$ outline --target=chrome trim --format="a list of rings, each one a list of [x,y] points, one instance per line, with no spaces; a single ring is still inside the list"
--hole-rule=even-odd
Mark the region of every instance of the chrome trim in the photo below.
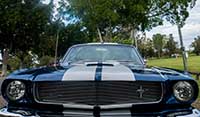
[[[149,104],[153,104],[160,103],[162,100],[164,96],[164,87],[162,82],[160,82],[161,86],[162,93],[160,99],[160,100],[153,102],[137,103],[132,103],[120,104],[104,105],[97,105],[102,109],[115,109],[126,108],[130,108],[133,106],[131,105],[136,105]],[[34,82],[33,87],[33,95],[34,99],[37,103],[44,104],[50,104],[57,105],[61,105],[66,108],[70,108],[83,109],[93,109],[95,105],[94,106],[82,104],[68,103],[65,104],[61,103],[48,102],[44,102],[37,100],[37,98],[36,93],[37,95],[35,88],[36,90],[36,86],[34,85],[36,85]]]
[[[88,109],[93,109],[94,107],[95,106],[81,104],[69,103],[71,104],[67,103],[65,104],[57,103],[53,103],[49,102],[48,104],[58,104],[63,105],[63,107],[70,108],[75,108]],[[42,102],[43,104],[47,104],[46,102]],[[40,103],[39,100],[38,102]]]
[[[131,112],[127,110],[122,111],[120,110],[118,111],[107,111],[105,112],[103,111],[100,113],[101,117],[118,116],[124,116],[122,117],[127,116],[125,117],[129,116],[131,117]],[[9,112],[7,108],[3,108],[1,109],[0,110],[0,117],[40,117],[40,116],[36,114],[38,113],[32,113],[36,115],[28,116],[24,116],[24,115],[11,112]],[[62,112],[64,116],[68,116],[72,115],[70,116],[75,115],[77,117],[88,116],[93,117],[93,113],[92,112],[78,111],[64,111]],[[192,113],[190,114],[178,116],[176,117],[200,117],[200,111],[196,109],[192,109]]]
[[[93,114],[94,113],[84,113],[70,112],[65,112],[63,113],[65,117],[94,117]]]
[[[40,117],[38,116],[24,116],[24,115],[11,112],[9,112],[7,108],[2,108],[0,111],[0,117]]]
[[[200,111],[196,109],[193,109],[191,114],[179,116],[176,117],[200,117]]]
[[[118,111],[114,110],[115,111],[112,110],[110,111],[102,111],[100,112],[100,116],[102,117],[106,116],[104,117],[111,117],[115,116],[120,117],[128,117],[126,116],[131,117],[133,117],[131,115],[131,111],[129,110],[116,110]],[[64,111],[61,113],[65,116],[70,115],[75,115],[77,117],[77,116],[80,117],[94,117],[93,112],[78,111],[66,111],[68,112]]]

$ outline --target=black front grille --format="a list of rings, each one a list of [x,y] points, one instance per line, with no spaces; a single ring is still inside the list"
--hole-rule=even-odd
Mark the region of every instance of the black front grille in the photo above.
[[[162,87],[161,83],[157,82],[140,82],[136,81],[132,82],[128,81],[102,81],[98,82],[92,81],[65,81],[61,82],[39,82],[35,84],[35,97],[37,101],[45,103],[49,103],[72,104],[96,105],[111,105],[115,104],[140,103],[147,103],[156,102],[160,100],[162,96]],[[141,92],[144,91],[143,93]]]

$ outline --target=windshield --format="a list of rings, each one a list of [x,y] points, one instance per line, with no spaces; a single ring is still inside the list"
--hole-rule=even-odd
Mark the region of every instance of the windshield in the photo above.
[[[112,61],[130,63],[136,65],[142,65],[142,63],[135,49],[131,47],[127,46],[107,45],[84,45],[86,46],[82,46],[72,47],[67,55],[64,60],[64,63],[75,63],[80,62],[78,63],[91,62],[107,62]]]

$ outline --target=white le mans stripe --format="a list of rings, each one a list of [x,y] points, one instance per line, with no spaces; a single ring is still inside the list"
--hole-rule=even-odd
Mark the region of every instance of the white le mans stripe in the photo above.
[[[73,67],[72,67],[67,70],[64,74],[63,79],[62,77],[62,81],[67,81],[65,80],[70,81],[79,81],[83,80],[84,81],[89,81],[87,80],[91,81],[94,81],[95,75],[96,70],[97,66],[92,66],[88,67],[84,65],[78,65]]]
[[[135,81],[135,77],[133,73],[130,68],[127,67],[123,65],[117,64],[118,65],[110,66],[103,66],[102,71],[102,76],[101,80],[104,81],[108,80],[113,81],[113,80],[124,81]]]

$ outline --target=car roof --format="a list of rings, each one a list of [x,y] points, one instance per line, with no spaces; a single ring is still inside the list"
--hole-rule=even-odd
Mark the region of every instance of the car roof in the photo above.
[[[93,46],[97,45],[97,46],[101,45],[105,45],[118,46],[124,46],[133,47],[135,46],[124,44],[115,43],[105,42],[100,43],[96,42],[98,43],[86,43],[73,45],[72,47],[82,46],[93,45]]]

